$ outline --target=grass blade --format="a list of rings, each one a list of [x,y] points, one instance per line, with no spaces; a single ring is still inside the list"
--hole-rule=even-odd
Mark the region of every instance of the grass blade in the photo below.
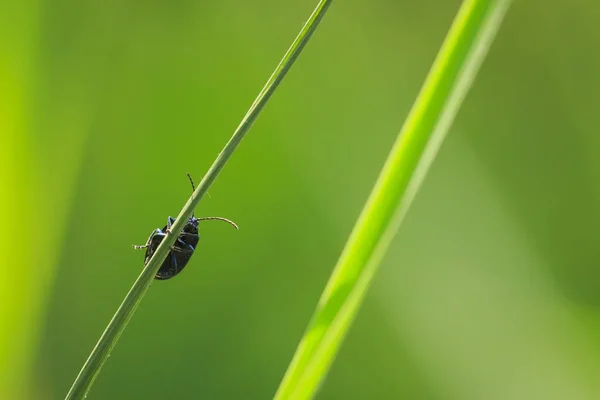
[[[275,396],[275,400],[308,399],[313,397],[328,371],[343,340],[363,300],[375,273],[456,115],[484,59],[510,4],[510,0],[464,0],[416,101],[395,143],[327,285],[300,344]]]
[[[321,0],[304,26],[265,85],[233,134],[177,217],[170,234],[166,236],[128,293],[86,361],[67,395],[66,399],[81,399],[85,397],[94,381],[149,287],[157,271],[162,264],[178,236],[199,202],[232,154],[292,65],[301,52],[320,22],[332,0]]]

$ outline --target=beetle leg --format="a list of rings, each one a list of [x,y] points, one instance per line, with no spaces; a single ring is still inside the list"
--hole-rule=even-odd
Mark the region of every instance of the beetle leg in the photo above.
[[[190,249],[183,249],[175,247],[172,247],[171,250],[177,252],[186,254],[190,254],[193,253],[194,250]]]
[[[171,257],[171,259],[174,271],[173,275],[176,275],[179,271],[178,272],[178,267],[177,260],[174,254],[172,253],[170,253]]]
[[[145,245],[133,245],[133,248],[136,249],[144,249],[150,246],[151,242],[153,238],[154,237],[158,235],[164,235],[161,230],[157,228],[157,229],[154,230],[149,237]]]
[[[178,237],[177,242],[182,247],[180,248],[174,246],[170,249],[173,251],[179,252],[181,253],[185,253],[189,254],[194,252],[194,247],[186,243]]]
[[[182,236],[195,237],[199,234],[196,233],[182,232],[181,231],[180,237]]]
[[[171,230],[171,228],[175,221],[175,218],[174,218],[170,216],[168,218],[167,224],[166,233],[169,233]]]

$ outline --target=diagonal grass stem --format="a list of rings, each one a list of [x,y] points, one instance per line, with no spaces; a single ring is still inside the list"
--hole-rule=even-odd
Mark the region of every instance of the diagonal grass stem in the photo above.
[[[177,217],[175,223],[135,282],[116,312],[76,378],[66,397],[67,400],[82,399],[86,396],[89,390],[149,287],[154,277],[186,223],[201,199],[220,172],[291,67],[316,29],[330,4],[332,0],[321,0],[273,73],[270,77],[233,134]]]

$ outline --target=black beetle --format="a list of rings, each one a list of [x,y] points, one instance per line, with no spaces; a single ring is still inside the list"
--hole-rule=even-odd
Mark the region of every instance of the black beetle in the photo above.
[[[160,280],[170,279],[180,273],[188,263],[195,250],[199,240],[198,227],[199,221],[204,220],[219,220],[224,221],[232,225],[237,229],[239,228],[234,222],[228,219],[220,217],[208,217],[196,218],[192,214],[180,235],[155,276],[155,279]],[[147,264],[158,247],[175,222],[175,218],[169,216],[167,224],[162,230],[158,228],[151,233],[145,245],[140,246],[134,245],[134,249],[146,249],[144,266]],[[195,188],[191,175],[187,174],[192,186],[193,192]]]

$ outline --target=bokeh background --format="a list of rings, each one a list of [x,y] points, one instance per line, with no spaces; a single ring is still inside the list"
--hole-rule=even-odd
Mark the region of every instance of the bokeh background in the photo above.
[[[180,210],[191,191],[185,172],[200,180],[318,1],[314,0],[130,1],[24,0],[0,4],[0,252],[0,399],[61,399],[141,268],[144,255],[131,249]],[[589,0],[562,1],[515,1],[472,90],[400,232],[318,397],[326,399],[600,399],[600,114],[597,110],[600,91],[600,3]],[[458,8],[460,1],[336,1],[308,46],[197,210],[197,215],[218,215],[237,221],[240,231],[218,222],[202,223],[200,245],[188,268],[174,280],[154,283],[93,387],[89,399],[267,399],[273,396],[347,237]]]

